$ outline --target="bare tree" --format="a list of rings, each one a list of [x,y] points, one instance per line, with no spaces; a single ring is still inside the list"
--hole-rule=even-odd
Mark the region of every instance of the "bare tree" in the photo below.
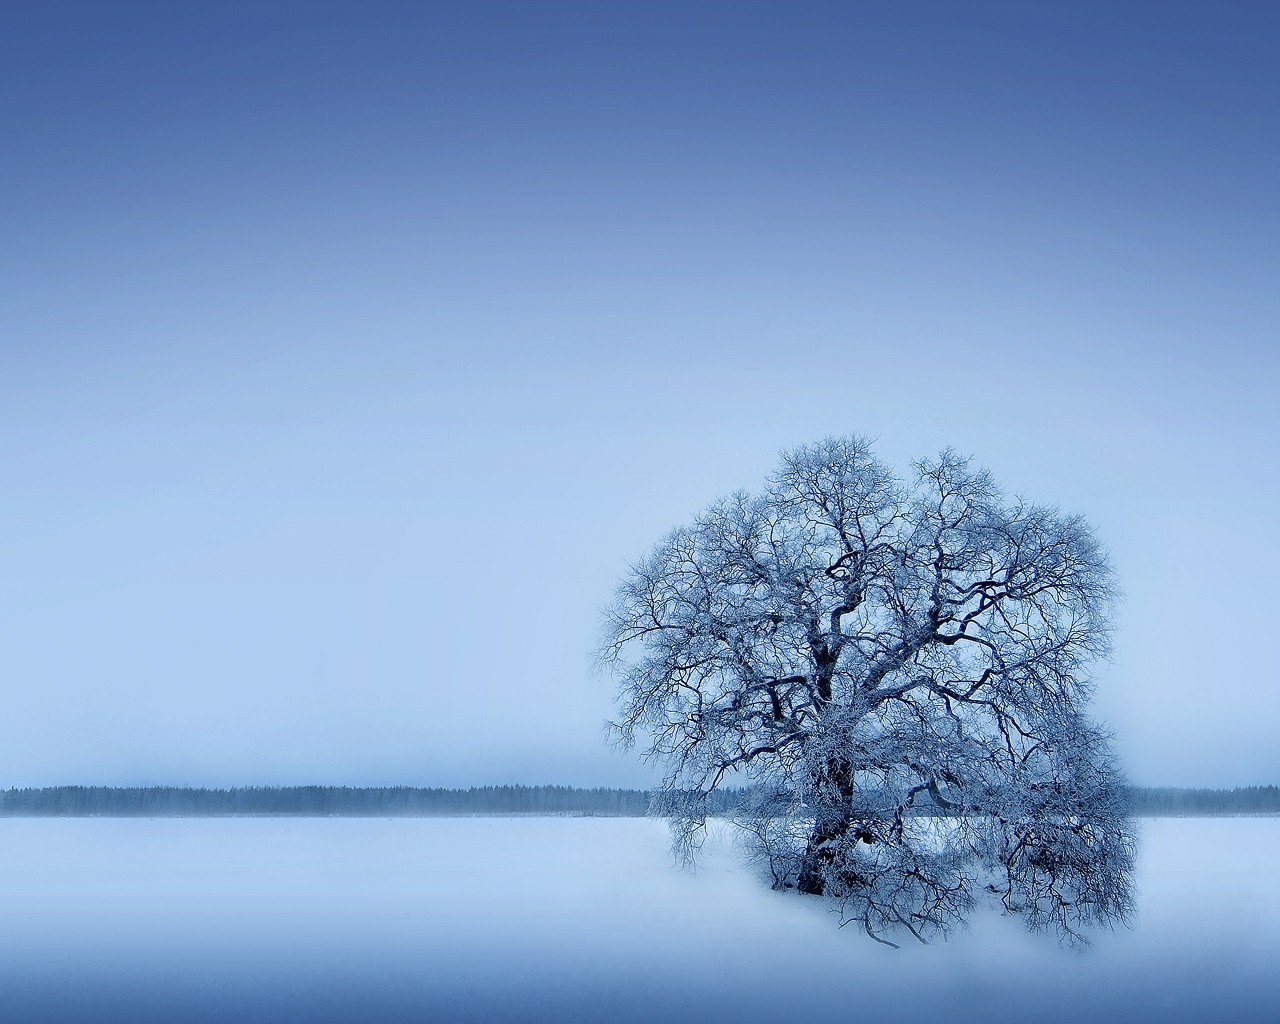
[[[1085,927],[1126,922],[1132,911],[1133,836],[1108,738],[1087,719],[1088,666],[1108,649],[1112,575],[1105,555],[1084,519],[1003,496],[988,474],[950,450],[915,464],[906,480],[875,459],[866,439],[841,436],[787,452],[760,494],[734,493],[671,534],[626,574],[607,613],[599,657],[620,683],[616,738],[666,769],[657,809],[671,816],[677,850],[692,858],[704,834],[708,794],[727,783],[749,786],[751,806],[738,816],[777,885],[825,896],[876,940],[900,930],[921,940],[950,933],[984,897],[1073,944],[1086,944]]]

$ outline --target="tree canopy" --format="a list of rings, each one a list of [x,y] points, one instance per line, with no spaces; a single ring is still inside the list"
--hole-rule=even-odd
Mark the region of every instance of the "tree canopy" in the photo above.
[[[922,939],[947,934],[983,899],[994,900],[1035,930],[1054,929],[1069,943],[1086,943],[1088,926],[1126,921],[1132,910],[1133,836],[1107,735],[1087,718],[1090,664],[1108,651],[1114,589],[1107,556],[1084,518],[1004,496],[988,474],[950,449],[899,476],[876,458],[867,439],[833,437],[786,452],[760,493],[733,493],[674,531],[628,571],[607,611],[598,657],[619,681],[616,737],[665,769],[658,808],[671,816],[677,849],[692,857],[703,835],[708,795],[727,783],[749,786],[755,798],[738,819],[776,885],[826,897],[877,940],[896,930]]]

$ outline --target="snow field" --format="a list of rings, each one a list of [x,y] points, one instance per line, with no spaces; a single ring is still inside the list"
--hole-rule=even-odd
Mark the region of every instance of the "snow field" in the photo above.
[[[38,1024],[75,1020],[304,1022],[467,1020],[774,1021],[812,1014],[892,1014],[895,1020],[995,1021],[1000,1019],[1170,1021],[1266,1019],[1280,1000],[1280,819],[1163,819],[1146,821],[1139,865],[1140,914],[1133,930],[1099,935],[1091,953],[1073,954],[992,912],[949,943],[894,951],[875,944],[806,897],[772,892],[741,862],[724,835],[713,836],[700,871],[691,875],[672,866],[663,822],[602,818],[427,819],[0,819],[0,1017]]]

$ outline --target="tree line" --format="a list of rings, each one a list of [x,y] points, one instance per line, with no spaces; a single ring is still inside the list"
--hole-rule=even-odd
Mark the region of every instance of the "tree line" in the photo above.
[[[247,816],[260,815],[303,816],[402,817],[501,814],[642,816],[648,811],[649,797],[645,791],[610,788],[583,788],[549,785],[502,785],[464,788],[310,786],[203,788],[160,786],[138,787],[101,787],[67,786],[0,790],[0,816],[109,816],[113,817],[192,816]]]
[[[1131,813],[1138,816],[1160,817],[1267,814],[1280,814],[1280,787],[1271,785],[1241,787],[1226,789],[1159,787],[1132,787],[1129,792]]]
[[[578,815],[636,817],[648,814],[654,795],[646,790],[598,787],[590,788],[550,785],[502,785],[463,788],[310,786],[207,788],[162,786],[132,787],[62,786],[0,790],[0,817],[166,817],[273,816],[324,817],[416,817],[490,815]],[[1131,814],[1139,816],[1219,816],[1280,813],[1280,786],[1250,786],[1231,789],[1155,787],[1128,787],[1127,796]],[[709,795],[707,814],[731,815],[749,803],[747,790],[723,789]]]

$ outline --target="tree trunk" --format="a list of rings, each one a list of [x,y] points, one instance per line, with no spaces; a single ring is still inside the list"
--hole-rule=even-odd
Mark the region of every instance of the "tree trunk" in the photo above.
[[[826,868],[833,858],[835,852],[834,843],[847,827],[846,823],[832,827],[816,826],[808,841],[797,882],[798,891],[808,894],[821,895],[826,890]]]
[[[818,811],[813,830],[807,843],[797,882],[798,891],[820,896],[826,889],[828,878],[828,866],[834,858],[841,838],[848,832],[853,822],[852,810],[854,790],[852,765],[845,758],[830,758],[822,774],[815,780],[814,790]]]

